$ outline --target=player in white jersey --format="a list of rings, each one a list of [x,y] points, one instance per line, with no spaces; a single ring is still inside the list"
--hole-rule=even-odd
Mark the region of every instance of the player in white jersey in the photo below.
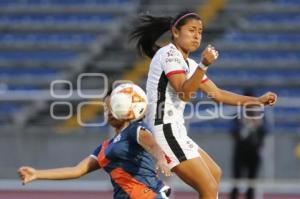
[[[183,113],[185,104],[198,89],[202,90],[205,94],[214,93],[210,95],[215,101],[233,105],[243,105],[247,104],[260,105],[272,105],[276,103],[277,96],[273,93],[269,92],[259,97],[243,96],[220,89],[210,80],[206,77],[205,73],[209,65],[213,63],[218,57],[218,52],[210,45],[203,51],[200,63],[198,63],[189,58],[189,53],[197,50],[200,46],[203,28],[201,19],[195,12],[185,11],[173,18],[169,17],[157,17],[149,15],[141,16],[141,24],[134,29],[131,35],[131,39],[136,39],[138,51],[152,59],[149,70],[146,89],[149,102],[149,108],[146,116],[145,121],[154,133],[156,140],[166,154],[170,169],[174,172],[186,183],[195,189],[199,194],[199,198],[206,199],[216,199],[218,194],[218,188],[221,176],[221,169],[204,150],[201,149],[193,140],[188,137],[184,122]],[[170,30],[172,36],[171,43],[163,47],[159,47],[156,43],[160,36]]]

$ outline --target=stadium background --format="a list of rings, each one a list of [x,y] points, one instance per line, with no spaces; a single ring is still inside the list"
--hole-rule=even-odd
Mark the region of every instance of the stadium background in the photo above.
[[[300,198],[300,78],[300,0],[294,0],[189,0],[181,1],[169,0],[163,1],[151,0],[0,0],[0,198],[6,199],[21,198],[111,198],[111,186],[108,178],[104,173],[97,171],[79,180],[59,182],[35,182],[26,186],[21,186],[16,171],[21,165],[30,165],[37,168],[48,168],[74,165],[92,151],[99,142],[110,135],[112,130],[108,126],[96,127],[104,118],[96,97],[88,98],[93,94],[101,95],[105,85],[102,74],[113,80],[132,80],[144,88],[149,60],[140,58],[135,51],[133,44],[128,44],[128,33],[138,15],[142,13],[173,15],[185,8],[192,8],[198,11],[204,21],[205,27],[201,49],[192,55],[197,61],[201,51],[208,43],[212,43],[220,52],[219,59],[208,72],[210,78],[223,88],[240,93],[246,88],[253,88],[257,96],[270,89],[279,95],[278,105],[273,108],[267,108],[265,113],[270,131],[267,137],[263,151],[263,162],[259,180],[255,183],[258,199],[291,199]],[[207,150],[222,167],[223,173],[220,198],[226,199],[232,184],[230,167],[232,142],[230,138],[231,121],[218,118],[207,120],[192,118],[187,121],[190,135],[201,146]],[[173,189],[172,199],[195,198],[195,193],[176,178],[167,179]],[[225,110],[226,114],[234,114],[237,109],[227,106]],[[245,188],[246,182],[240,181],[241,188]],[[200,93],[194,103],[202,99]],[[207,107],[199,111],[205,112]]]

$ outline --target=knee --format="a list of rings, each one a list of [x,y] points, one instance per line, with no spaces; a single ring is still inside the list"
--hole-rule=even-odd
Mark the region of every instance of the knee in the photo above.
[[[216,183],[212,181],[205,184],[207,185],[204,186],[202,185],[196,186],[197,191],[202,197],[206,199],[207,198],[211,198],[215,199],[217,197],[218,189],[218,184],[216,184]]]
[[[214,167],[213,171],[212,172],[212,173],[217,184],[219,184],[221,180],[222,174],[222,169],[216,164]]]
[[[217,165],[216,168],[216,180],[218,184],[220,183],[222,175],[222,171],[221,167]]]

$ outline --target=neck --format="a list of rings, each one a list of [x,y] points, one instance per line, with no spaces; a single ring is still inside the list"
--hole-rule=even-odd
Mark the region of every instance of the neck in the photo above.
[[[120,134],[122,130],[128,126],[129,126],[129,122],[124,122],[124,124],[118,127],[115,127],[115,129],[116,135]]]
[[[187,51],[183,49],[177,44],[173,42],[173,43],[178,50],[180,51],[183,56],[184,59],[186,60],[189,56],[189,51]]]

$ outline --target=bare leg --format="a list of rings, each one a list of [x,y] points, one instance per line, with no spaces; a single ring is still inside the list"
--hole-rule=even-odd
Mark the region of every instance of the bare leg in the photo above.
[[[181,163],[172,169],[172,171],[176,173],[183,181],[195,189],[199,194],[199,199],[217,199],[218,184],[210,171],[203,158],[199,157],[193,159],[187,160]]]
[[[218,185],[220,184],[222,172],[221,169],[216,163],[203,149],[199,148],[198,150],[200,154],[200,155],[204,160],[210,171],[214,177]]]

